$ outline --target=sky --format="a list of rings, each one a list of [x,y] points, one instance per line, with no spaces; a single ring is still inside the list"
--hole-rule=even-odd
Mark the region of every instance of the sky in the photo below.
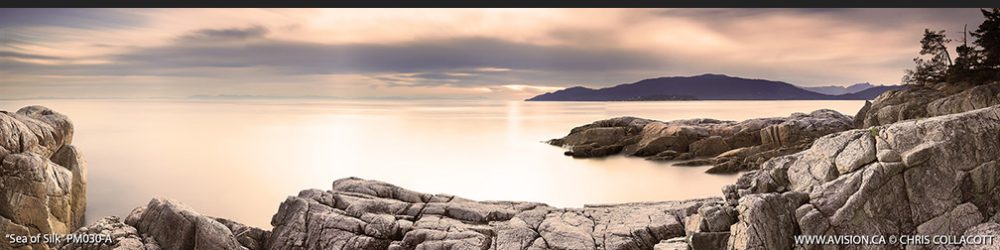
[[[110,98],[185,97],[197,95],[312,96],[355,98],[477,98],[517,100],[571,86],[604,87],[662,76],[687,76],[708,73],[783,81],[802,86],[847,85],[857,83],[898,84],[905,69],[912,67],[924,28],[944,29],[957,46],[965,23],[973,30],[983,20],[977,9],[0,9],[0,99],[35,98]]]

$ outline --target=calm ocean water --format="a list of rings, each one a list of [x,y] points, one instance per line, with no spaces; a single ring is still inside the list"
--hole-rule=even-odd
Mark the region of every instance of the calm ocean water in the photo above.
[[[259,227],[270,228],[269,222],[281,201],[305,188],[329,189],[332,180],[352,176],[382,180],[422,192],[453,194],[477,200],[523,200],[544,202],[556,206],[580,207],[584,204],[664,200],[720,196],[720,187],[733,181],[736,175],[703,175],[704,167],[677,167],[635,158],[620,157],[580,160],[562,156],[563,150],[541,142],[566,135],[571,128],[601,119],[625,115],[662,120],[709,117],[730,120],[777,116],[828,108],[853,116],[865,101],[693,101],[671,102],[578,102],[539,103],[514,101],[452,101],[228,100],[0,100],[0,110],[13,111],[25,105],[44,105],[69,116],[76,126],[74,142],[84,154],[89,164],[88,222],[107,215],[125,216],[135,206],[144,205],[151,197],[165,197],[181,201],[204,214],[230,218]]]

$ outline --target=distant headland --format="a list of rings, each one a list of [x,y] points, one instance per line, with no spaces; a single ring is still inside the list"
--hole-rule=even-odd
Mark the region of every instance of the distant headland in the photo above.
[[[578,86],[547,93],[530,98],[525,101],[639,101],[662,100],[869,100],[873,99],[885,91],[903,89],[905,86],[893,85],[882,85],[858,84],[843,88],[842,92],[855,91],[842,94],[827,94],[819,92],[834,93],[828,87],[812,88],[801,87],[785,82],[757,79],[751,79],[718,74],[702,74],[704,75],[651,78],[632,83],[621,84],[611,87],[596,89]]]

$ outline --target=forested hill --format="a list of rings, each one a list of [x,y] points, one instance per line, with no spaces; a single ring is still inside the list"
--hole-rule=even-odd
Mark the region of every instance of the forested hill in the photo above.
[[[808,100],[864,100],[871,99],[887,90],[903,88],[899,86],[885,86],[868,89],[857,93],[838,95],[830,95],[813,92],[785,82],[756,79],[750,79],[717,74],[706,74],[697,76],[683,77],[666,77],[647,79],[632,83],[622,84],[611,87],[596,89],[581,87],[572,87],[532,97],[526,101],[635,101],[658,100]]]

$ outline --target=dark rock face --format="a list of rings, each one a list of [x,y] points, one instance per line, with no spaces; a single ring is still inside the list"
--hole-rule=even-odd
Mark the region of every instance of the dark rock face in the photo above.
[[[971,87],[942,85],[932,86],[913,86],[906,89],[887,91],[876,98],[870,107],[861,110],[856,117],[857,128],[864,128],[881,125],[885,125],[906,120],[944,115],[964,112],[996,105],[1000,105],[1000,83],[996,83]]]
[[[599,121],[572,129],[569,135],[562,138],[549,141],[550,144],[567,148],[567,155],[580,158],[599,157],[620,154],[642,157],[652,160],[667,160],[684,161],[677,165],[715,165],[709,172],[714,173],[736,172],[741,170],[754,169],[768,159],[797,152],[808,147],[813,140],[827,134],[846,130],[852,127],[852,118],[831,110],[818,110],[809,114],[797,113],[788,117],[751,119],[739,122],[704,119],[680,120],[663,122],[632,117],[622,117]]]
[[[727,201],[734,201],[741,207],[751,208],[761,196],[770,197],[800,193],[809,193],[802,204],[793,210],[795,223],[782,228],[795,229],[806,235],[915,235],[920,234],[961,235],[997,215],[997,163],[1000,159],[1000,105],[967,112],[837,133],[820,138],[807,150],[794,154],[772,159],[764,164],[763,170],[746,173],[735,185],[725,188]],[[784,223],[783,217],[770,216],[765,220],[754,220],[745,216],[762,216],[769,213],[740,209],[740,222],[735,225],[731,239],[736,241],[753,239],[738,235],[737,227],[745,223],[766,229],[768,235],[781,235],[780,239],[790,239],[787,232],[763,224]],[[787,206],[764,206],[786,212]],[[780,246],[773,242],[756,245]],[[983,226],[982,230],[988,231],[990,226]],[[892,245],[883,249],[894,249]]]
[[[81,154],[72,146],[73,126],[67,117],[41,106],[27,106],[14,113],[0,111],[0,232],[18,235],[30,235],[56,233],[68,233],[82,226],[86,204],[86,163]],[[0,244],[0,249],[22,248],[27,249],[49,249],[48,245],[13,245],[4,239]]]
[[[335,181],[331,191],[306,190],[282,203],[278,213],[272,219],[273,230],[268,249],[649,249],[661,241],[684,235],[683,219],[694,212],[703,204],[719,200],[711,199],[671,202],[594,205],[573,209],[560,209],[538,203],[497,201],[479,202],[448,195],[434,195],[415,192],[382,182],[351,178]]]

